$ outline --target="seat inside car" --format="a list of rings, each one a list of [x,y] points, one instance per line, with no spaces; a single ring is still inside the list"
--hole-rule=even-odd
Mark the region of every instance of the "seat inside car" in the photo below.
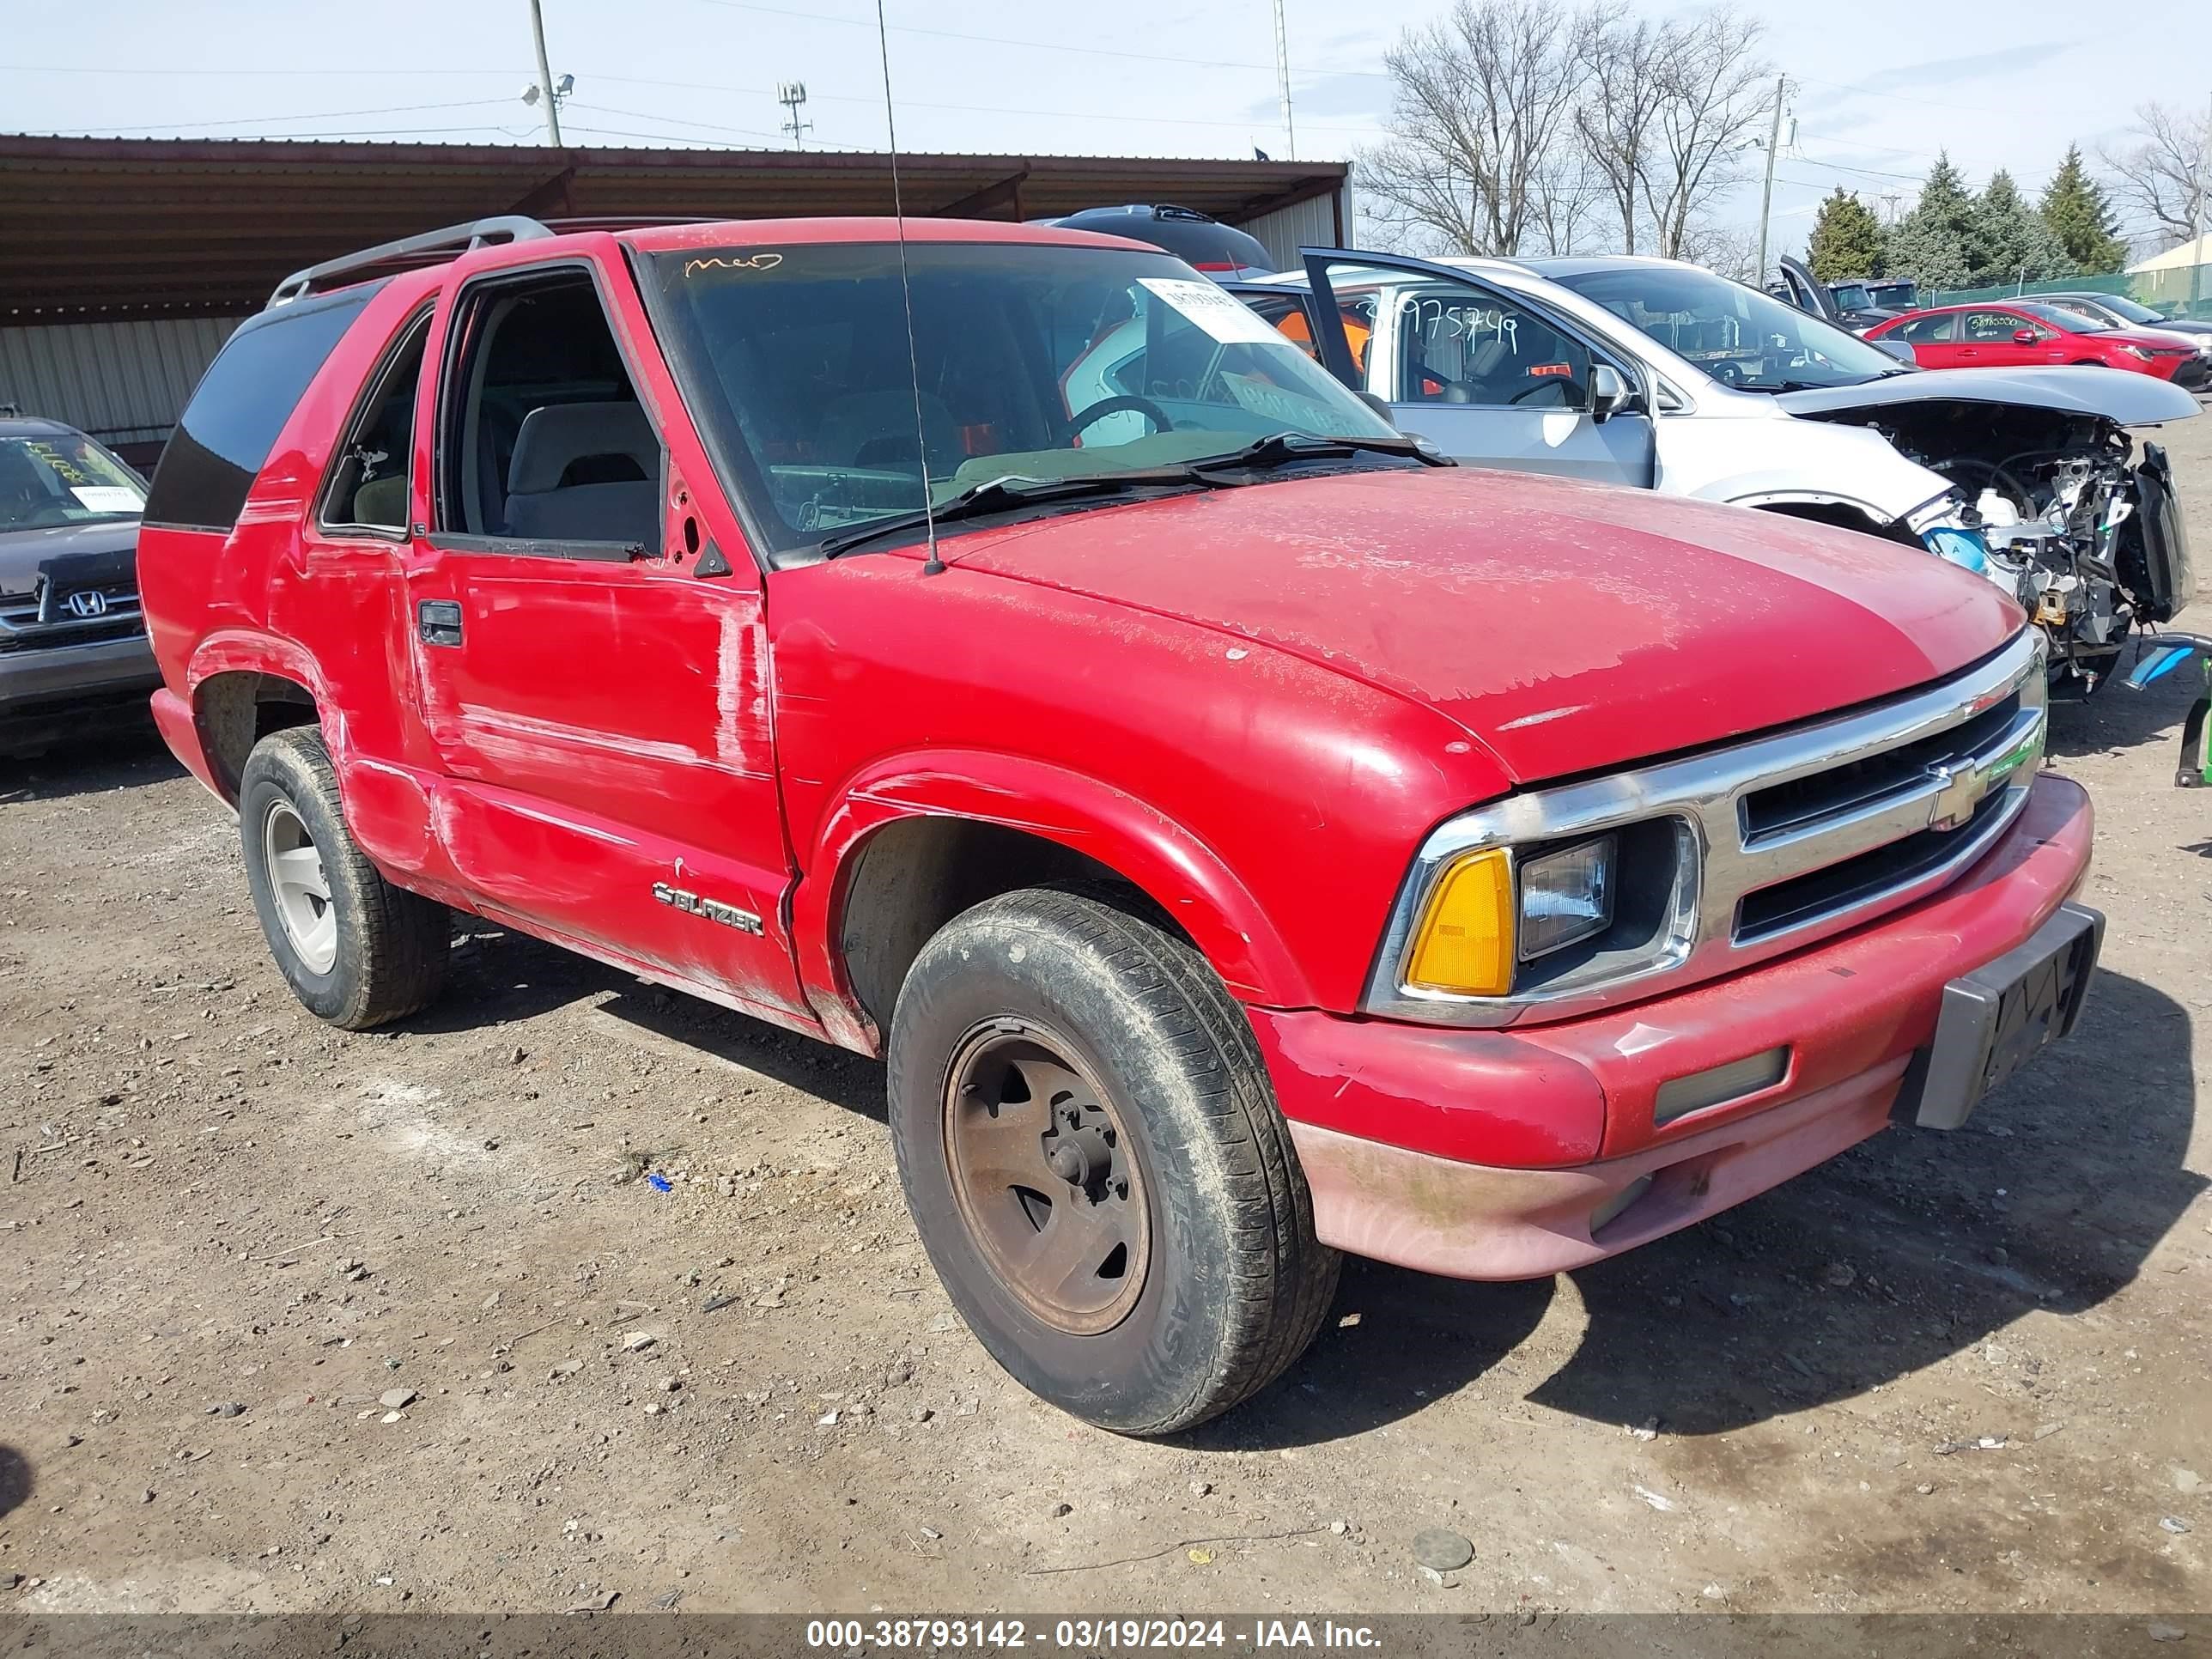
[[[660,467],[660,445],[641,406],[634,402],[592,402],[544,405],[532,410],[520,425],[509,467],[505,508],[507,534],[532,538],[587,540],[654,545],[658,540],[658,482]]]

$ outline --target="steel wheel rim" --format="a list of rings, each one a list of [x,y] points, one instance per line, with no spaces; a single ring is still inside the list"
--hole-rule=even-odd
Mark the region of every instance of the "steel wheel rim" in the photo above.
[[[1054,1329],[1078,1335],[1099,1334],[1124,1321],[1140,1296],[1150,1262],[1148,1195],[1121,1114],[1065,1037],[1034,1022],[1003,1018],[981,1024],[962,1039],[947,1069],[943,1095],[943,1139],[951,1188],[969,1237],[1000,1284],[1032,1315]]]
[[[286,800],[273,801],[264,817],[262,834],[264,861],[269,877],[274,908],[289,946],[303,964],[317,974],[328,974],[337,957],[337,928],[329,881],[319,851],[299,812]]]

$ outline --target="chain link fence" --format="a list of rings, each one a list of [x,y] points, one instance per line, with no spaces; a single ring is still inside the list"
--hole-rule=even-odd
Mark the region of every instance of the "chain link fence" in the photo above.
[[[2196,264],[2147,271],[2133,275],[2089,276],[1948,291],[1921,293],[1918,304],[1929,307],[2030,297],[2050,293],[2102,293],[2128,298],[2164,313],[2168,318],[2212,319],[2212,264]]]

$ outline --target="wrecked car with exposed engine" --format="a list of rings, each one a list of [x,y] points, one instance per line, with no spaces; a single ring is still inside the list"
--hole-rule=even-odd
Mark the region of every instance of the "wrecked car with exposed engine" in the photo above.
[[[1426,453],[1222,289],[1163,250],[1123,239],[994,222],[843,219],[573,229],[512,217],[420,237],[300,272],[222,348],[182,416],[147,501],[143,568],[166,741],[237,817],[245,885],[278,972],[308,1010],[346,1030],[408,1017],[441,990],[456,909],[886,1063],[889,1136],[920,1243],[983,1348],[1042,1398],[1124,1433],[1168,1433],[1231,1407],[1284,1372],[1327,1321],[1343,1250],[1468,1279],[1543,1278],[1641,1245],[1746,1200],[1899,1122],[1948,1129],[2075,1020],[2102,921],[2073,900],[2089,867],[2092,811],[2081,787],[2045,769],[2045,644],[2008,596],[1942,561],[1824,525],[1449,465]],[[1076,367],[1132,326],[1146,359],[1110,390]]]
[[[1304,271],[1231,287],[1354,389],[1388,403],[1398,424],[1462,462],[1628,484],[1837,524],[1917,545],[1982,574],[2024,606],[2049,637],[2053,691],[2084,695],[2107,678],[2131,629],[2173,618],[2194,593],[2189,553],[2164,450],[2132,433],[2196,415],[2196,399],[2155,378],[2081,366],[2039,370],[1925,370],[1771,295],[1684,262],[1637,258],[1425,261],[1368,252],[1309,249]]]

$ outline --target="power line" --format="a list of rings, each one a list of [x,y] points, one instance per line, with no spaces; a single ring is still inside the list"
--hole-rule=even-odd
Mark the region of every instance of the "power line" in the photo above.
[[[973,33],[916,26],[893,25],[891,32],[975,43],[1156,63],[1204,67],[1258,70],[1273,73],[1277,66],[1270,63],[1208,59]],[[855,19],[827,13],[806,12],[753,3],[749,0],[701,0],[701,3],[815,22],[826,22],[873,28],[873,20]],[[1317,76],[1356,76],[1389,79],[1388,70],[1293,69],[1293,74]]]
[[[979,106],[901,99],[902,107],[934,111],[1073,119],[1103,120],[1179,126],[1200,125],[1248,130],[1260,125],[1256,120],[1224,120],[1206,118],[1139,115],[1121,112],[1059,109],[1049,111],[998,106]],[[597,74],[594,79],[634,84],[766,97],[773,95],[770,88]],[[810,101],[837,101],[872,106],[880,100],[866,95],[810,93]],[[1370,134],[1373,127],[1308,123],[1306,131]],[[678,118],[652,116],[645,118],[674,120]]]
[[[268,115],[205,120],[182,118],[155,122],[134,124],[94,124],[100,131],[119,133],[146,132],[176,127],[205,128],[247,126],[261,124],[325,120],[436,110],[476,108],[507,103],[507,99],[485,98],[363,109],[307,112],[295,115]]]
[[[779,135],[759,130],[665,116],[655,112],[637,111],[571,100],[567,106],[574,109],[593,111],[631,119],[638,119],[765,139],[776,143]]]
[[[229,67],[196,70],[193,74],[200,78],[252,76],[278,76],[293,79],[313,76],[404,76],[411,78],[436,75],[506,76],[518,71],[490,69],[425,68],[348,68],[337,69],[241,68]],[[170,68],[151,68],[0,64],[0,72],[40,73],[43,74],[157,76],[174,80],[178,71]]]

